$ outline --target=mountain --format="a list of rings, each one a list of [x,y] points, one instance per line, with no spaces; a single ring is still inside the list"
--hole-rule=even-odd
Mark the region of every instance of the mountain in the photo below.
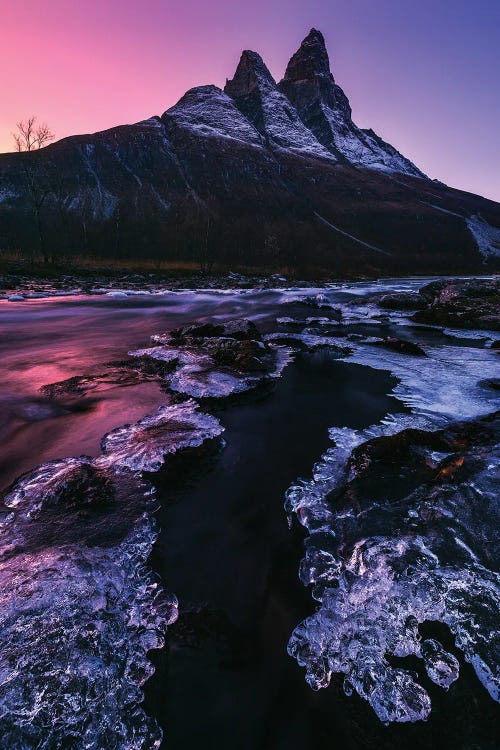
[[[393,147],[385,142],[371,130],[361,130],[352,121],[351,108],[347,97],[341,88],[337,85],[331,72],[328,54],[322,34],[317,29],[312,29],[290,61],[279,87],[293,105],[304,124],[329,151],[342,163],[395,172],[421,177],[425,176],[412,162],[405,158]]]
[[[239,110],[244,116],[261,133],[267,146],[290,151],[305,156],[312,156],[332,162],[337,161],[332,153],[323,146],[311,131],[303,122],[287,97],[280,92],[272,76],[259,55],[251,51],[244,51],[242,55],[233,79],[227,82],[224,90],[233,100]]]
[[[278,85],[257,52],[244,51],[235,72],[223,90],[213,85],[194,87],[161,116],[90,135],[71,136],[36,152],[0,155],[0,248],[20,248],[27,253],[40,250],[47,256],[92,255],[105,258],[193,261],[206,269],[216,261],[233,267],[287,268],[300,274],[419,273],[479,272],[498,267],[500,252],[500,205],[429,179],[408,159],[371,130],[362,130],[354,124],[348,99],[332,75],[323,35],[313,28],[292,57]]]

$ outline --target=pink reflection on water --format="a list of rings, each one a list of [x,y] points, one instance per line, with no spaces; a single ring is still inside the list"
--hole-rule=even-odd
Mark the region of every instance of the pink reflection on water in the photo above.
[[[168,314],[158,308],[131,307],[122,310],[115,304],[91,303],[88,298],[76,298],[70,302],[51,299],[20,303],[18,307],[5,302],[0,311],[0,355],[2,366],[0,373],[0,489],[5,488],[20,474],[47,460],[81,454],[98,455],[101,435],[118,425],[137,420],[167,400],[157,383],[145,382],[126,387],[110,386],[88,396],[72,401],[71,405],[41,397],[40,388],[45,385],[90,372],[96,366],[110,361],[126,359],[129,349],[148,345],[150,335],[169,326]]]

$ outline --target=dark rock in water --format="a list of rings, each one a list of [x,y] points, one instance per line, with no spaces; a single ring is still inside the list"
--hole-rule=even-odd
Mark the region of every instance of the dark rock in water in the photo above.
[[[224,337],[233,338],[239,340],[246,340],[251,339],[258,340],[262,339],[260,333],[254,323],[246,319],[237,319],[221,323],[203,323],[186,326],[173,330],[170,335],[175,339],[184,339],[190,337],[197,338]]]
[[[31,551],[53,545],[73,544],[83,542],[89,546],[110,546],[122,541],[140,516],[145,512],[151,503],[149,489],[132,472],[104,465],[99,461],[84,456],[48,462],[18,479],[4,497],[4,503],[18,514],[18,525],[22,516],[22,537],[18,539],[11,553],[19,554],[25,547]]]
[[[496,350],[500,350],[500,340],[497,340],[493,341],[490,348]]]
[[[426,303],[418,293],[408,292],[398,292],[383,295],[377,302],[379,306],[385,309],[420,309],[424,307]]]
[[[152,337],[153,342],[160,345],[151,348],[130,353],[140,358],[150,357],[173,365],[173,372],[166,379],[169,389],[175,393],[203,399],[224,398],[249,391],[279,376],[289,360],[289,352],[263,341],[257,328],[250,320],[242,319],[218,323],[204,323],[183,327],[166,334],[160,334]]]
[[[214,359],[216,364],[235,368],[241,372],[264,372],[268,370],[269,364],[266,357],[270,353],[268,349],[262,342],[255,340],[242,340],[226,339],[221,337],[208,339],[203,343],[207,350]]]
[[[174,363],[157,360],[145,356],[130,358],[126,360],[107,363],[99,366],[87,375],[74,376],[65,380],[45,385],[40,390],[46,397],[63,400],[67,402],[74,398],[83,396],[90,392],[113,386],[124,387],[147,381],[162,381],[174,368]]]
[[[394,502],[409,495],[416,487],[448,482],[462,469],[464,452],[478,444],[491,442],[493,433],[487,422],[483,423],[462,423],[447,430],[434,432],[410,428],[392,435],[376,437],[360,445],[353,450],[348,463],[349,484],[343,491],[349,502],[361,507],[370,502],[381,492],[385,502]]]
[[[269,334],[266,338],[276,344],[292,347],[301,351],[313,351],[324,348],[336,352],[340,355],[345,355],[351,353],[352,349],[340,343],[333,337],[326,335],[319,335],[313,332],[308,332],[298,333],[290,332],[288,333],[279,333]]]
[[[492,378],[481,381],[480,380],[480,384],[487,388],[491,388],[495,390],[500,390],[500,378]]]
[[[426,307],[416,312],[412,317],[415,322],[469,329],[500,330],[500,279],[473,280],[441,280],[433,282],[420,289],[419,293],[426,303]]]
[[[404,354],[425,357],[427,356],[426,352],[417,344],[394,337],[388,337],[380,340],[370,342],[373,346],[377,346],[381,347]]]

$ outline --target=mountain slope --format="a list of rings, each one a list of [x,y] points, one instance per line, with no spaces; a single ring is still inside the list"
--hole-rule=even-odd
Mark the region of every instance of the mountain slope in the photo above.
[[[46,255],[94,255],[119,259],[149,258],[196,262],[206,268],[215,261],[235,266],[286,267],[301,273],[430,273],[475,272],[498,266],[500,249],[500,205],[427,179],[413,164],[371,131],[360,130],[352,121],[349,102],[332,77],[322,35],[313,29],[289,64],[278,87],[258,53],[246,51],[224,92],[215,86],[194,87],[160,117],[98,133],[67,138],[37,152],[0,155],[0,248],[19,248],[28,253],[41,250]]]
[[[283,80],[279,83],[279,87],[294,106],[305,125],[313,132],[317,139],[343,163],[403,173],[419,177],[424,177],[423,173],[410,161],[401,155],[394,147],[386,143],[371,130],[361,130],[352,122],[351,109],[347,96],[336,83],[330,69],[329,59],[323,36],[318,30],[312,29],[288,64]]]
[[[289,101],[280,91],[260,55],[251,51],[244,51],[242,55],[233,79],[227,82],[224,90],[235,102],[236,106],[263,136],[267,145],[289,150],[298,154],[336,161],[332,154],[320,144],[314,135],[303,123]]]

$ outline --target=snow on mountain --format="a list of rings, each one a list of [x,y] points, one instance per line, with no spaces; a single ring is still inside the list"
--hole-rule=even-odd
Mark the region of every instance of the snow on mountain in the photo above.
[[[329,58],[322,33],[313,28],[290,60],[283,79],[278,86],[294,106],[305,125],[314,133],[315,137],[343,163],[385,171],[399,172],[418,177],[425,176],[413,163],[404,157],[393,147],[385,142],[371,130],[363,130],[357,127],[352,120],[351,109],[347,96],[337,84],[330,70]]]
[[[191,88],[175,105],[165,112],[162,118],[164,122],[182,130],[186,130],[199,137],[228,138],[251,144],[258,147],[262,145],[262,139],[260,135],[250,122],[243,116],[231,98],[219,88],[213,85]]]
[[[278,89],[276,83],[261,57],[255,52],[247,50],[243,52],[233,79],[226,82],[225,91],[234,101],[241,112],[265,138],[267,144],[309,156],[318,157],[331,161],[335,160],[331,153],[321,145],[315,136],[303,123],[291,103]]]
[[[466,221],[467,227],[473,236],[479,250],[485,259],[492,257],[500,257],[500,229],[492,226],[479,215],[472,215]]]

